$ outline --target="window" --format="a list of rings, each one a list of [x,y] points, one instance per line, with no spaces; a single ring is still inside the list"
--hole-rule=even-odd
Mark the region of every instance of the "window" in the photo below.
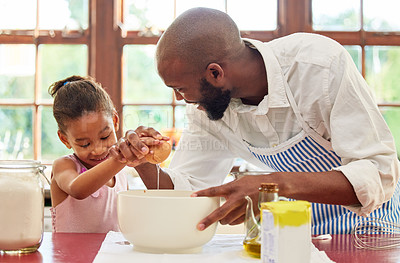
[[[122,49],[123,62],[122,75],[123,82],[122,87],[123,129],[126,130],[139,125],[152,126],[163,132],[172,128],[180,129],[184,128],[184,104],[174,100],[172,89],[167,89],[155,71],[154,59],[155,45],[162,31],[166,29],[176,16],[193,7],[200,6],[214,8],[228,13],[235,19],[239,27],[244,28],[249,35],[252,31],[263,32],[267,30],[271,32],[277,29],[277,0],[253,0],[249,1],[223,0],[205,0],[201,1],[193,0],[169,0],[165,1],[151,0],[124,0],[123,5],[123,14],[120,25],[125,36]],[[254,6],[259,7],[255,11]]]
[[[156,44],[161,34],[174,18],[191,7],[202,6],[218,9],[228,13],[236,22],[241,30],[242,36],[267,41],[296,32],[312,32],[328,36],[343,44],[376,95],[380,108],[394,135],[400,151],[400,98],[400,22],[396,13],[400,6],[398,0],[340,0],[336,1],[322,0],[299,0],[293,1],[275,0],[99,0],[15,0],[0,2],[0,123],[0,159],[38,159],[48,164],[57,157],[69,152],[59,140],[56,133],[57,129],[51,110],[52,100],[47,91],[48,86],[55,81],[73,74],[92,76],[106,88],[119,112],[122,128],[119,132],[120,137],[127,129],[146,124],[167,132],[185,128],[184,103],[176,101],[171,90],[166,88],[156,73],[153,56]]]
[[[42,0],[38,1],[26,0],[0,1],[0,120],[2,124],[0,131],[0,159],[39,159],[48,164],[55,158],[68,152],[57,136],[57,127],[52,114],[51,108],[52,100],[47,91],[49,85],[55,81],[73,74],[88,75],[88,51],[89,47],[88,28],[88,0]]]
[[[398,122],[400,118],[400,76],[398,72],[400,72],[400,21],[396,12],[400,7],[400,2],[395,0],[373,1],[375,0],[340,0],[336,1],[316,0],[312,0],[312,32],[323,34],[335,39],[346,47],[350,54],[372,90],[376,98],[381,111],[391,130],[395,138],[397,146],[398,152],[400,152],[400,126]]]

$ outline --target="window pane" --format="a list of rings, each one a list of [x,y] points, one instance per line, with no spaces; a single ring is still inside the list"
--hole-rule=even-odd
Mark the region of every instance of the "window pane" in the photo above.
[[[227,4],[227,12],[237,24],[240,30],[275,30],[277,27],[277,0],[249,0],[245,1],[229,0]]]
[[[39,46],[39,67],[38,71],[42,98],[47,99],[52,98],[48,93],[49,86],[54,82],[73,75],[79,75],[86,76],[87,74],[88,54],[87,45],[59,45],[48,44]]]
[[[400,1],[398,0],[379,0],[381,1],[373,0],[364,0],[363,13],[364,11],[364,26],[365,30],[370,31],[400,31],[400,17],[399,19]]]
[[[22,30],[27,29],[34,29],[36,25],[36,11],[37,5],[36,1],[30,0],[2,0],[0,3],[0,29],[18,29]]]
[[[130,129],[135,129],[139,126],[145,126],[152,127],[159,131],[163,129],[172,127],[172,106],[123,106],[123,118],[124,128],[123,126],[124,133]]]
[[[360,0],[338,0],[334,1],[328,0],[312,0],[312,20],[314,30],[337,31],[355,31],[360,30],[361,25],[360,10]]]
[[[220,10],[221,11],[225,12],[226,8],[225,7],[225,0],[176,0],[176,16],[178,16],[182,13],[191,8],[198,7],[206,7]]]
[[[362,51],[361,46],[357,46],[355,45],[353,46],[344,46],[347,51],[348,51],[352,58],[355,64],[360,72],[362,71]]]
[[[55,159],[64,155],[71,154],[73,151],[67,148],[59,139],[57,135],[57,131],[58,129],[57,124],[53,116],[52,107],[41,107],[42,121],[41,127],[42,131],[41,140],[42,140],[41,151],[41,159],[47,161],[51,161]]]
[[[13,45],[0,45],[0,99],[6,99],[10,98],[15,99],[31,99],[33,102],[34,94],[34,85],[35,63],[35,45],[27,45],[17,44]]]
[[[0,107],[0,159],[33,159],[32,128],[32,112],[33,112],[31,107],[10,107],[6,106],[4,107]]]
[[[166,29],[170,23],[174,20],[174,0],[161,0],[163,1],[155,0],[124,0],[124,25],[127,30],[142,30],[146,28],[146,27],[151,28],[153,27],[154,33],[159,33],[155,31]]]
[[[182,129],[172,128],[165,128],[161,130],[160,131],[161,134],[170,138],[170,143],[171,143],[173,148],[171,149],[175,150],[175,149],[178,144],[182,134]],[[171,155],[170,157],[172,157]]]
[[[400,121],[399,123],[400,117],[400,108],[398,107],[381,107],[380,109],[382,114],[388,125],[394,137],[398,154],[399,159],[400,157]]]
[[[57,29],[76,30],[87,29],[88,25],[88,0],[39,0],[39,29]]]
[[[124,103],[172,103],[172,90],[166,87],[159,76],[158,76],[154,62],[155,46],[153,45],[125,45],[123,51],[123,59],[124,63],[123,70],[123,99]]]
[[[373,89],[377,98],[378,102],[400,102],[400,46],[365,46],[366,62],[366,79],[367,81]]]
[[[186,119],[186,107],[184,106],[177,106],[175,109],[175,124],[176,128],[181,129],[186,128],[187,124]]]

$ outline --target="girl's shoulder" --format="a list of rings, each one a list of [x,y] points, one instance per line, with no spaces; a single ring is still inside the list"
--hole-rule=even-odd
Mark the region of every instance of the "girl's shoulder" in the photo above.
[[[77,162],[75,157],[74,159],[74,155],[66,155],[61,157],[60,157],[53,161],[53,170],[59,170],[72,169],[77,170]]]
[[[74,157],[73,155],[65,155],[63,156],[62,156],[58,158],[53,161],[53,165],[57,165],[65,163],[70,163],[70,162],[74,163],[75,162]]]

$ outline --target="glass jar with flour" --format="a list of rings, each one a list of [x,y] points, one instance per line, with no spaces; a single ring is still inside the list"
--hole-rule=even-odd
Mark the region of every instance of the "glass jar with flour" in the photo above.
[[[43,231],[44,203],[44,191],[43,182],[41,176],[45,167],[37,161],[25,160],[0,160],[0,241],[0,253],[28,253],[36,251],[39,247],[42,241]]]

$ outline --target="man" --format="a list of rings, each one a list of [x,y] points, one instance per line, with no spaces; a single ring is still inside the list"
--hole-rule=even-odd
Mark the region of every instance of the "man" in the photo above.
[[[187,11],[177,18],[164,33],[157,46],[156,58],[158,73],[167,86],[173,89],[177,99],[186,101],[188,123],[169,168],[162,171],[160,177],[160,187],[166,188],[202,190],[196,192],[195,196],[223,196],[228,201],[200,222],[197,227],[201,231],[217,220],[224,224],[235,224],[243,222],[246,204],[245,195],[257,200],[258,188],[262,182],[274,182],[279,184],[279,195],[291,198],[312,201],[312,234],[339,233],[350,233],[355,223],[367,215],[398,222],[399,212],[398,162],[393,138],[372,97],[367,85],[344,48],[334,41],[322,36],[311,34],[295,34],[266,43],[248,39],[241,39],[237,26],[227,14],[216,10],[204,8],[195,8]],[[160,134],[151,128],[140,127],[135,131],[128,131],[126,137],[127,143],[121,143],[120,150],[125,159],[142,164],[136,168],[144,182],[150,188],[154,188],[157,179],[155,166],[145,162],[143,157],[148,151],[146,145],[159,143],[162,138]],[[273,173],[257,176],[249,176],[221,186],[237,156],[263,169],[275,169]]]

